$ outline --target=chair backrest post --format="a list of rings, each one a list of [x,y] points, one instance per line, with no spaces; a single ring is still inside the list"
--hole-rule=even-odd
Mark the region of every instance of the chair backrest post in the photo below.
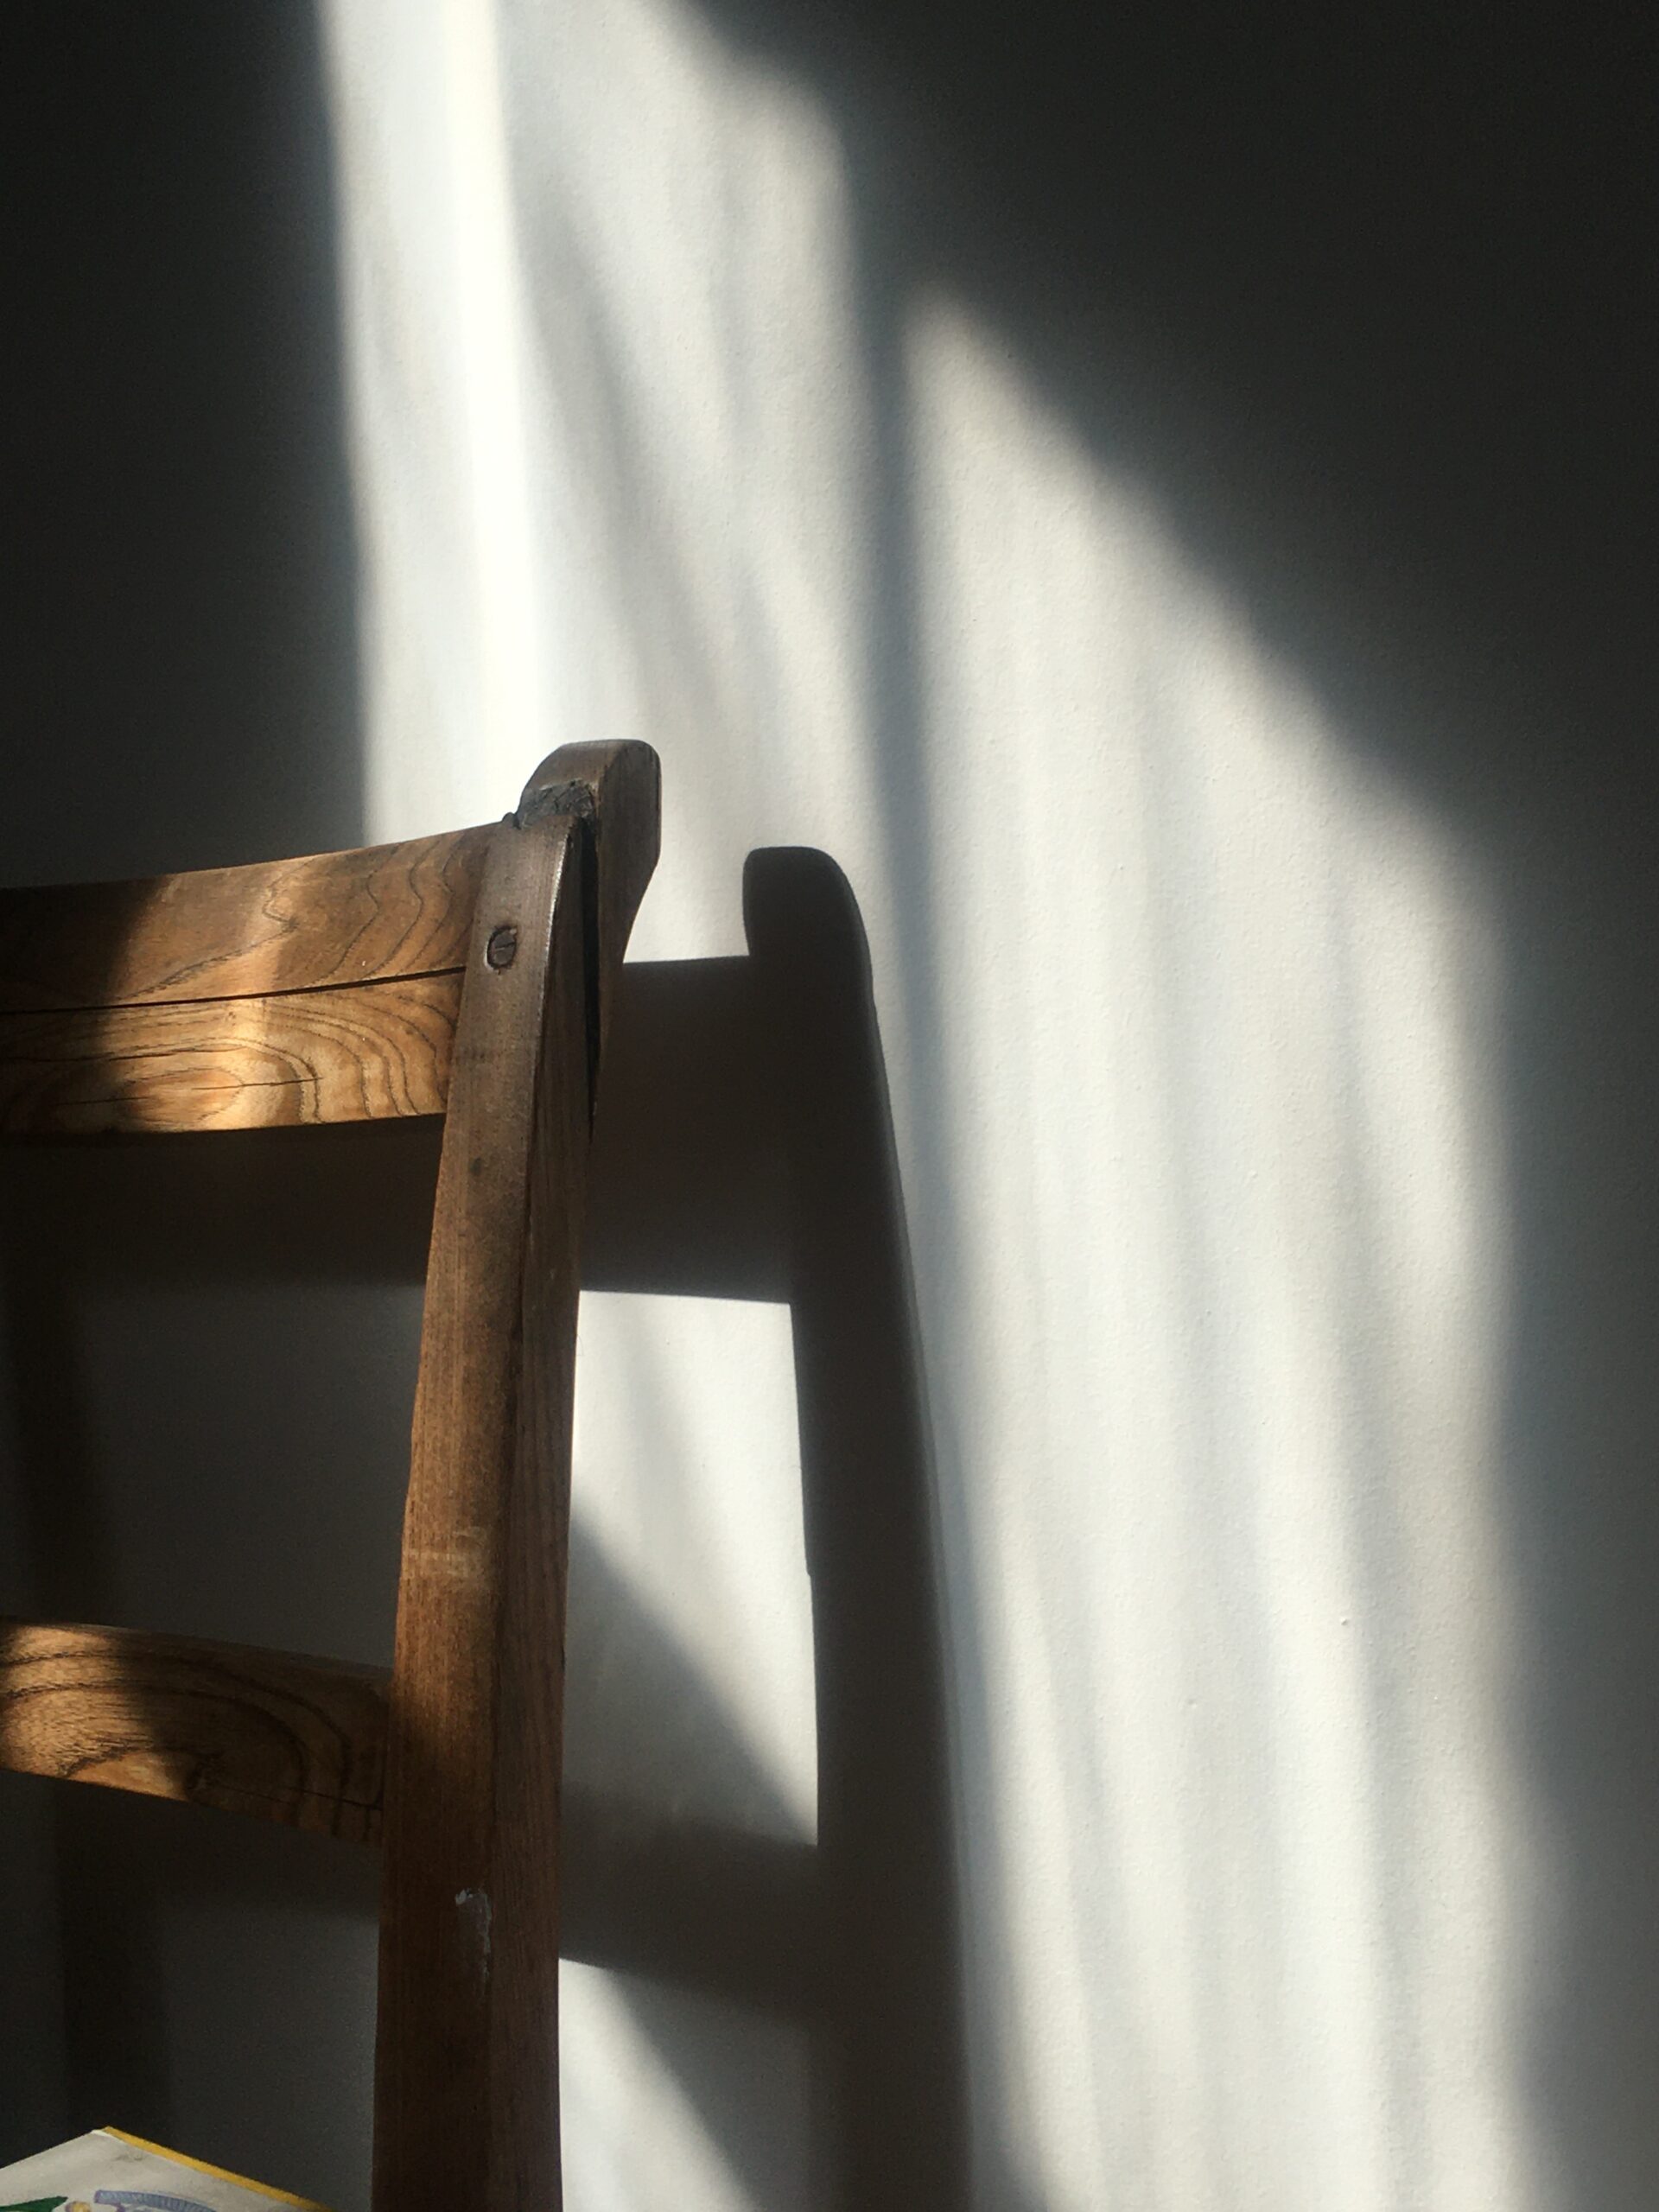
[[[594,1075],[615,969],[656,847],[656,761],[641,747],[552,756],[494,838],[480,885],[453,1061],[429,1269],[405,1524],[388,1753],[376,2107],[375,2212],[558,2205],[557,1948],[560,1745],[575,1339]]]

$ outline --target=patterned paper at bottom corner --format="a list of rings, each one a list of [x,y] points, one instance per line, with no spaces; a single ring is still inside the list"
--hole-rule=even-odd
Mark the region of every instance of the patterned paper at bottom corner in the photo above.
[[[304,2205],[304,2201],[177,2158],[102,2128],[0,2171],[0,2212],[270,2212],[272,2207],[302,2208],[302,2212],[323,2212],[323,2208]]]

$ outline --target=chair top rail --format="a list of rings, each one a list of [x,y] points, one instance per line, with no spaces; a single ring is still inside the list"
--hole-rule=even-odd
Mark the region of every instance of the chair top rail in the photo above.
[[[0,1014],[0,1141],[106,1135],[176,1134],[302,1126],[441,1115],[445,1109],[463,975],[457,969],[257,997],[140,1004],[71,1012]]]
[[[403,842],[276,861],[119,882],[0,890],[0,1015],[253,997],[447,972],[464,966],[477,892],[493,824]]]

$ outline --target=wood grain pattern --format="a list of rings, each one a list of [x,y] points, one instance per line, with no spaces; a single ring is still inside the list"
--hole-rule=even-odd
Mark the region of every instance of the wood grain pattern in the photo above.
[[[570,1199],[580,1177],[567,1147],[550,1177],[534,1173],[537,1127],[585,1122],[588,1089],[578,828],[567,816],[505,830],[480,894],[478,928],[486,942],[494,917],[511,918],[519,934],[514,966],[498,976],[474,960],[463,1006],[435,1217],[404,1540],[385,1835],[374,2196],[376,2212],[446,2212],[454,2205],[558,2204],[556,2075],[558,1732],[562,1688],[560,1532],[568,1489],[568,1434],[555,1418],[543,1438],[522,1436],[526,1366],[572,1367],[569,1326],[556,1311],[527,1329],[522,1297],[534,1193],[550,1182],[562,1216],[553,1236],[569,1249]],[[511,1758],[531,1798],[509,1830],[498,1822],[496,1796]],[[530,1546],[531,1617],[504,1601],[514,1548]],[[518,2061],[499,2087],[495,2049],[504,2006],[517,2024]],[[499,2110],[501,2090],[520,2110],[513,2125]],[[561,1069],[563,1079],[540,1084],[543,1059]],[[537,1113],[541,1089],[554,1092],[550,1116]],[[526,1503],[543,1529],[520,1527]]]
[[[49,1014],[0,1014],[0,1135],[16,1137],[117,1131],[173,1132],[265,1128],[431,1115],[443,1112],[462,979],[449,974],[270,996]]]
[[[236,1647],[118,1630],[0,1621],[0,1767],[239,1811],[340,1837],[367,1839],[378,1834],[384,1776],[385,1680],[384,1674]]]
[[[477,889],[493,829],[487,825],[394,845],[123,883],[0,890],[0,1012],[84,1009],[118,1005],[260,995],[460,969],[465,960]]]
[[[632,912],[626,894],[607,896],[607,868],[638,897],[657,845],[656,762],[645,747],[556,754],[531,780],[518,815],[499,831],[482,887],[458,1034],[432,1243],[405,1526],[388,1758],[374,2184],[375,2212],[556,2211],[561,2200],[557,2107],[557,1929],[563,1637],[575,1324],[590,1123],[603,1007]],[[513,963],[493,972],[483,950],[502,926],[517,932]]]

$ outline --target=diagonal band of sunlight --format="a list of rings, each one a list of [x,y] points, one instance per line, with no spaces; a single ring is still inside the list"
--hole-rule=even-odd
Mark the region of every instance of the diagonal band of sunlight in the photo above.
[[[935,934],[940,1001],[997,1009],[944,1022],[945,1052],[917,1123],[923,1218],[954,1213],[956,1298],[928,1332],[934,1383],[965,1441],[950,1533],[992,1698],[963,1722],[977,1961],[970,2011],[1009,2010],[999,2097],[1038,2201],[1060,2205],[1436,2207],[1531,2202],[1516,1986],[1529,1948],[1503,1546],[1494,1494],[1507,1305],[1503,1131],[1494,1107],[1497,928],[1480,879],[1446,836],[1348,752],[1324,711],[1173,540],[1147,493],[1109,475],[1022,384],[1007,353],[946,299],[919,297],[907,327],[926,817],[975,893]]]
[[[392,818],[471,819],[485,789],[493,810],[553,744],[545,620],[546,559],[536,524],[532,370],[505,133],[499,20],[493,0],[336,0],[324,9],[343,214],[340,245],[352,459],[359,545],[365,800],[372,836]]]

